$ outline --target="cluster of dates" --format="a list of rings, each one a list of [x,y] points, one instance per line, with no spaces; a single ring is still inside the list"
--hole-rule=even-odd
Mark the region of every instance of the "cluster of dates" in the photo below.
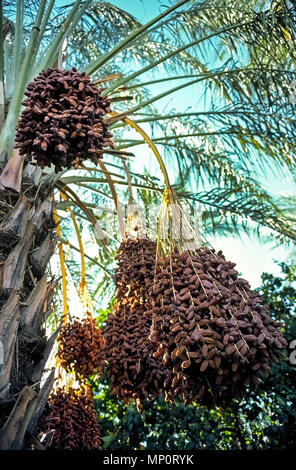
[[[98,422],[98,417],[94,405],[91,390],[85,383],[92,375],[102,374],[104,365],[102,354],[103,339],[101,331],[98,327],[96,320],[89,313],[82,320],[75,318],[62,327],[58,339],[58,348],[57,357],[60,364],[66,372],[73,373],[75,378],[78,382],[78,388],[61,386],[49,397],[47,409],[43,417],[40,430],[42,434],[54,433],[50,448],[58,450],[99,450],[101,446],[101,439]]]
[[[107,361],[107,372],[113,392],[123,401],[127,401],[132,398],[138,402],[141,408],[141,401],[145,398],[151,398],[158,395],[162,389],[166,370],[160,359],[155,358],[153,354],[155,350],[154,345],[148,340],[152,321],[151,302],[150,291],[153,285],[155,261],[156,243],[148,239],[137,239],[127,238],[121,245],[116,257],[118,264],[115,275],[116,291],[116,302],[112,312],[108,316],[104,333],[104,356]]]
[[[50,448],[56,450],[100,450],[102,441],[98,425],[98,417],[95,409],[91,392],[88,387],[79,389],[61,387],[57,389],[49,398],[49,408],[48,412],[41,423],[40,433],[50,433],[54,428],[54,432]]]
[[[186,403],[194,401],[207,406],[227,406],[234,398],[241,399],[248,385],[257,388],[260,382],[260,375],[268,376],[271,361],[277,361],[287,344],[280,330],[280,323],[271,318],[267,307],[263,305],[259,295],[250,289],[249,283],[238,276],[238,272],[234,269],[235,264],[226,260],[221,251],[217,253],[213,249],[201,248],[193,255],[186,252],[180,253],[176,252],[161,260],[156,267],[155,282],[150,292],[153,299],[153,306],[151,310],[152,320],[150,339],[157,349],[154,358],[161,358],[164,365],[169,371],[164,384],[168,401],[181,394]]]
[[[57,355],[63,368],[68,372],[74,372],[78,380],[88,379],[91,375],[101,375],[104,365],[102,354],[103,340],[102,332],[98,326],[96,320],[88,315],[81,320],[75,317],[61,329],[58,339],[58,350]]]
[[[37,165],[42,167],[54,165],[56,173],[64,168],[76,167],[86,159],[90,159],[95,163],[101,158],[105,147],[113,146],[111,137],[103,118],[106,113],[110,112],[110,100],[102,96],[101,91],[95,87],[85,73],[79,73],[74,69],[70,70],[48,69],[39,74],[33,81],[28,84],[26,92],[27,97],[22,104],[26,106],[17,125],[16,145],[21,155],[26,155],[29,160],[35,159]]]

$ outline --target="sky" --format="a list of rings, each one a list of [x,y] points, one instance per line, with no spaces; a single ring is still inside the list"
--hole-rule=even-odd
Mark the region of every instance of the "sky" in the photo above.
[[[290,259],[292,255],[292,249],[287,247],[282,246],[275,248],[273,243],[262,243],[256,238],[242,234],[240,238],[231,236],[217,237],[213,236],[210,241],[213,246],[218,249],[222,249],[226,257],[237,263],[237,269],[250,283],[253,288],[259,286],[262,272],[270,272],[276,275],[280,275],[280,268],[275,261],[285,261]],[[154,0],[110,0],[111,3],[135,16],[140,21],[145,23],[165,9],[170,4]],[[276,195],[281,195],[296,194],[296,185],[288,175],[279,179],[278,176],[269,171],[262,182],[264,187],[272,193]],[[168,104],[169,108],[174,107],[177,109],[183,110],[188,106],[201,108],[196,95],[196,102],[192,94],[192,89],[189,90],[185,88],[169,99]],[[158,88],[157,93],[162,92]]]

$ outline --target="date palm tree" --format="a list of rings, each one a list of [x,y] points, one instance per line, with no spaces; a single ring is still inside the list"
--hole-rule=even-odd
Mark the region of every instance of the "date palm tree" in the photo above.
[[[99,207],[111,198],[116,201],[131,185],[146,205],[163,191],[162,182],[152,174],[146,174],[142,153],[143,138],[127,132],[125,117],[131,118],[135,129],[144,127],[151,143],[157,146],[163,157],[178,195],[190,205],[198,202],[204,211],[206,230],[210,233],[222,226],[224,230],[267,230],[279,241],[294,241],[296,236],[290,216],[281,210],[275,199],[260,182],[267,168],[272,166],[279,175],[293,172],[296,150],[294,131],[296,122],[290,84],[295,77],[294,7],[282,0],[274,9],[266,1],[179,0],[144,25],[125,11],[105,1],[77,0],[71,5],[60,6],[53,0],[18,0],[14,2],[0,0],[0,312],[0,336],[2,356],[0,367],[0,449],[21,449],[30,445],[41,446],[34,436],[54,378],[54,370],[44,370],[58,331],[47,339],[45,325],[52,312],[53,295],[57,282],[49,273],[48,266],[59,242],[78,249],[67,241],[67,220],[57,228],[52,211],[70,209],[83,225],[86,219],[91,227],[98,227],[102,216]],[[15,128],[18,121],[27,84],[44,69],[61,66],[85,71],[95,81],[105,87],[103,94],[112,99],[112,109],[118,114],[106,118],[114,138],[115,150],[106,150],[101,168],[90,165],[66,172],[43,171],[19,155],[15,147]],[[204,98],[198,109],[164,110],[161,103],[182,90],[190,90],[193,96]],[[104,273],[100,286],[111,277],[108,264],[117,245],[115,234],[108,251],[101,242],[98,257],[88,257],[91,266],[99,267]],[[131,155],[128,171],[124,158]],[[60,190],[63,197],[60,201],[57,195]]]

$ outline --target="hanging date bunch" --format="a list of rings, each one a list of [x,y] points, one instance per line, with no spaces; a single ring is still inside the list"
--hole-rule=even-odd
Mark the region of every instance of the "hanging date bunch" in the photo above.
[[[103,341],[102,333],[95,319],[89,313],[82,319],[74,318],[62,327],[58,339],[58,349],[57,356],[60,361],[61,366],[68,372],[74,371],[75,375],[78,380],[86,379],[93,375],[101,375],[104,365],[102,353]]]
[[[153,358],[154,346],[148,339],[152,320],[151,307],[151,299],[149,295],[149,291],[153,283],[156,243],[148,239],[137,239],[127,238],[121,245],[116,257],[118,264],[115,275],[116,291],[116,302],[112,313],[108,316],[104,333],[104,356],[107,362],[107,373],[111,382],[112,392],[125,402],[132,398],[138,402],[138,409],[141,410],[141,401],[145,398],[150,398],[158,395],[163,386],[163,382],[166,371],[160,359]]]
[[[132,303],[131,297],[147,300],[147,288],[150,288],[153,280],[155,265],[156,247],[156,243],[146,238],[142,238],[138,239],[134,238],[127,238],[126,241],[122,242],[115,258],[117,265],[114,278],[116,287],[116,295],[117,299],[121,300],[125,299]]]
[[[280,330],[280,323],[271,318],[268,310],[257,293],[252,291],[247,281],[239,277],[234,263],[226,260],[221,251],[218,252],[197,240],[197,248],[192,251],[184,248],[183,234],[174,244],[169,236],[167,252],[159,241],[160,252],[156,265],[155,283],[151,292],[153,299],[153,316],[150,339],[158,347],[153,356],[162,358],[163,364],[171,371],[164,382],[168,400],[181,394],[186,402],[194,401],[211,407],[216,405],[225,406],[231,402],[233,398],[242,399],[248,385],[256,389],[260,382],[260,377],[268,375],[271,361],[277,361],[287,344]],[[192,244],[192,230],[188,221],[183,216],[182,225],[191,234],[188,238]],[[162,205],[164,213],[169,211],[167,197]],[[168,218],[172,223],[173,215],[171,211]],[[161,213],[160,220],[165,215]],[[173,203],[178,204],[174,198]]]
[[[46,434],[54,430],[53,437],[50,449],[59,450],[100,450],[101,446],[101,437],[98,425],[98,417],[95,409],[91,392],[89,387],[76,389],[72,388],[60,387],[49,397],[48,408],[47,412],[44,416],[40,428],[40,434]]]
[[[110,134],[104,121],[104,115],[110,111],[110,101],[102,95],[100,90],[95,87],[85,73],[79,73],[74,68],[70,70],[48,69],[42,72],[28,85],[25,93],[27,97],[22,104],[26,106],[17,125],[16,145],[21,155],[26,155],[29,160],[35,159],[37,165],[42,167],[54,165],[56,173],[63,168],[77,167],[86,159],[90,159],[95,163],[101,158],[105,147],[113,146]]]

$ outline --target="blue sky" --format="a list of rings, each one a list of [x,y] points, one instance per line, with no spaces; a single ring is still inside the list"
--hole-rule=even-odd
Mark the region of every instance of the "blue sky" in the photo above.
[[[244,234],[239,238],[230,236],[226,237],[214,237],[210,240],[215,247],[223,250],[226,257],[237,263],[237,267],[244,277],[250,281],[252,287],[257,287],[260,283],[260,279],[261,273],[265,271],[279,274],[280,270],[274,260],[281,261],[288,260],[291,256],[291,249],[282,246],[274,248],[272,244],[263,244],[256,238],[251,238]],[[122,9],[126,10],[142,22],[147,22],[153,17],[163,11],[168,4],[155,0],[111,0],[110,2]],[[271,171],[268,171],[262,181],[264,187],[271,192],[278,195],[296,194],[296,186],[290,175],[279,177]],[[186,88],[169,99],[168,104],[169,108],[174,107],[178,110],[182,111],[188,106],[201,108],[198,102],[198,92],[196,95],[196,101],[195,103],[192,94],[192,88],[189,92]],[[158,87],[157,93],[161,92]]]

